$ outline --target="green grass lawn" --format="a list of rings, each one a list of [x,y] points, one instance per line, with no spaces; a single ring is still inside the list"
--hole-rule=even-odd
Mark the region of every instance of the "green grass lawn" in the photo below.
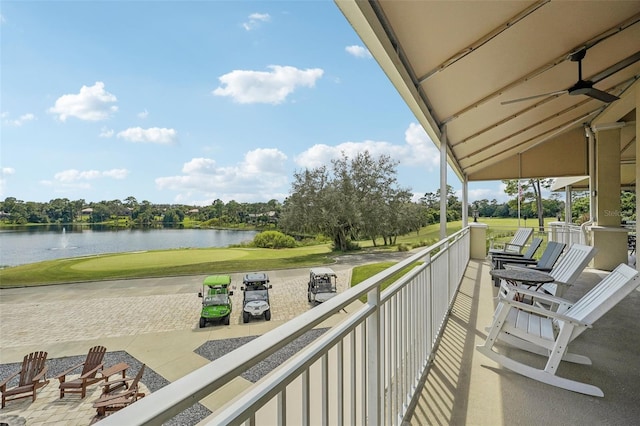
[[[184,249],[115,254],[47,261],[13,267],[0,270],[0,287],[4,288],[11,287],[99,280],[186,275],[209,274],[239,272],[250,270],[273,270],[315,266],[333,263],[329,245],[320,245],[283,250],[244,248]]]
[[[0,269],[0,288],[101,280],[186,275],[229,273],[253,270],[277,270],[325,265],[333,263],[333,255],[329,243],[310,246],[278,250],[241,247],[236,248],[188,249],[165,250],[114,254],[47,261]],[[382,246],[382,240],[378,239],[376,248],[370,239],[357,242],[362,250],[396,251],[402,246],[409,249],[431,245],[439,241],[439,223],[422,228],[419,232],[398,237],[395,246]],[[498,241],[507,241],[518,226],[517,219],[480,218],[479,222],[489,224],[487,238],[494,238]],[[452,234],[461,229],[461,221],[447,223],[447,234]],[[374,267],[364,268],[366,277],[374,275]],[[536,226],[533,220],[528,220],[530,226]],[[379,266],[378,272],[386,267]]]
[[[354,267],[352,271],[351,283],[350,284],[352,287],[381,272],[395,265],[398,262],[381,262],[377,263],[369,264]],[[385,289],[390,285],[395,282],[414,268],[420,265],[420,261],[409,265],[398,271],[387,278],[382,282],[381,291]],[[364,303],[366,303],[367,298],[366,295],[359,299]]]

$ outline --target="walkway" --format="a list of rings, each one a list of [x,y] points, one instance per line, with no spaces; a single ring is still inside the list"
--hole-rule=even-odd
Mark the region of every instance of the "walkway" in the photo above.
[[[198,326],[201,301],[197,296],[204,276],[195,276],[113,281],[0,290],[0,364],[21,362],[25,354],[38,350],[47,351],[50,359],[74,356],[84,356],[90,347],[99,344],[107,347],[109,353],[122,350],[170,383],[210,361],[193,351],[208,341],[261,335],[313,307],[308,303],[306,291],[309,269],[269,271],[271,281],[272,321],[254,320],[247,324],[242,324],[241,313],[242,293],[240,289],[243,274],[232,274],[232,284],[238,286],[233,296],[234,312],[230,326],[211,324],[201,330]],[[0,411],[0,422],[23,424],[19,418],[25,419],[28,425],[56,424],[89,425],[96,411],[90,408],[97,395],[89,395],[81,402],[77,396],[67,396],[61,402],[57,395],[57,382],[55,378],[38,395],[36,403],[31,403],[30,399],[8,403],[6,408]],[[210,411],[215,411],[237,392],[249,386],[250,382],[240,378],[229,384],[221,397],[211,396],[200,402]],[[351,265],[338,264],[333,266],[338,276],[338,288],[341,292],[351,280]],[[358,307],[353,306],[321,326],[332,326]],[[0,378],[6,377],[9,372],[0,371]]]

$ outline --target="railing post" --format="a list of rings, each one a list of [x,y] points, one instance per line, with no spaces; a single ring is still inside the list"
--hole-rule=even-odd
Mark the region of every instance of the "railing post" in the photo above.
[[[381,331],[380,328],[380,313],[379,309],[380,297],[380,287],[377,286],[367,294],[367,304],[374,308],[371,314],[367,319],[367,344],[367,383],[366,390],[367,406],[366,410],[367,416],[365,424],[375,426],[381,424],[382,395],[380,389],[380,354],[382,346],[380,340]]]

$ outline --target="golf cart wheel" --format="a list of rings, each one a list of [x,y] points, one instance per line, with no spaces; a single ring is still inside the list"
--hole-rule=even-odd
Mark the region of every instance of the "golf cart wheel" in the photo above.
[[[265,310],[264,316],[266,321],[270,321],[271,319],[271,313],[270,309],[266,311]]]
[[[243,312],[243,321],[244,323],[248,323],[250,318],[250,314],[247,312]]]
[[[308,292],[308,302],[312,302],[311,294],[312,293]]]
[[[229,325],[230,323],[230,314],[228,315],[224,318],[224,325]]]
[[[206,322],[205,318],[201,317],[199,322],[199,326],[200,328],[204,328],[206,326]]]

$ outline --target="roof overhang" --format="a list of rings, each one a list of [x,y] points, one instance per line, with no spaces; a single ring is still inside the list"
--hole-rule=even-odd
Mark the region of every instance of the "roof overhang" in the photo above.
[[[334,0],[436,145],[447,144],[448,163],[460,178],[471,181],[588,175],[588,149],[584,128],[607,124],[634,121],[640,75],[640,1],[609,2],[601,1],[485,1],[465,2],[443,1],[380,1]],[[582,49],[587,49],[581,64],[583,80],[594,80],[593,87],[619,97],[615,102],[606,103],[585,95],[571,95],[567,92],[578,79],[578,62],[572,61],[571,56]],[[635,174],[636,126],[627,126],[629,130],[625,140],[621,142],[621,157]],[[504,104],[508,101],[525,97],[530,99]]]

